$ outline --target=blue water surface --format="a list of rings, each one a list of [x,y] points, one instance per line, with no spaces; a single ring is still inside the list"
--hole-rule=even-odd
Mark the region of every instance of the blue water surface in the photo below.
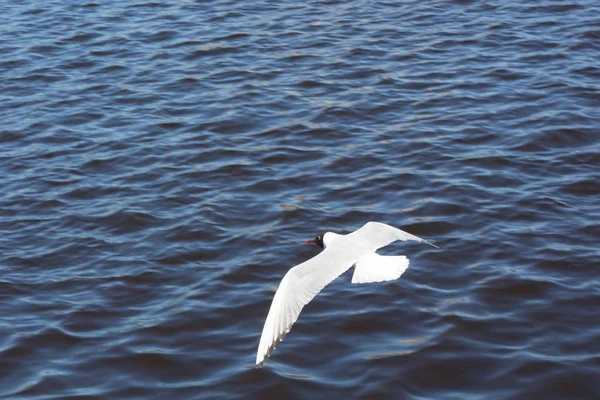
[[[600,7],[597,1],[304,1],[7,1],[0,6],[0,397],[14,399],[345,399],[600,399],[600,284],[599,277],[600,201]],[[319,249],[301,243],[327,230],[345,234],[372,220],[388,223],[438,244],[441,250],[417,243],[394,243],[383,254],[406,254],[412,263],[399,281],[352,286],[349,273],[333,282],[305,308],[295,326],[260,370],[254,364],[260,334],[274,291],[288,269],[318,253]]]

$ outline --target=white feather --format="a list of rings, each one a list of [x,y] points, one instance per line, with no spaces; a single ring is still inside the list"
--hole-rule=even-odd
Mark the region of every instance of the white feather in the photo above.
[[[374,261],[373,255],[378,256],[377,260],[386,259],[379,267],[371,268],[375,263],[365,261],[356,267],[355,275],[365,282],[372,282],[380,280],[395,279],[401,275],[408,265],[408,259],[402,272],[400,260],[391,260],[402,257],[385,257],[373,254],[377,249],[383,247],[396,240],[413,240],[428,243],[423,239],[385,224],[374,222],[369,222],[361,228],[351,234],[345,235],[334,234],[330,232],[324,235],[325,248],[321,253],[309,260],[290,269],[283,278],[275,294],[264,325],[257,352],[256,363],[258,368],[287,333],[295,322],[304,306],[310,302],[324,287],[364,257],[369,255]]]
[[[409,265],[409,260],[404,256],[382,256],[376,253],[372,253],[363,257],[354,265],[355,267],[354,273],[352,279],[352,283],[364,283],[388,281],[398,279],[405,272]]]

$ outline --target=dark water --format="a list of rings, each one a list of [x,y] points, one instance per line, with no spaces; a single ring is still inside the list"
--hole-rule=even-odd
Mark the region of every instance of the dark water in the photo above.
[[[253,399],[295,398],[316,399],[600,399],[600,7],[597,1],[475,2],[310,1],[306,2],[144,1],[11,1],[0,4],[0,397],[15,399]],[[261,370],[253,368],[260,332],[276,286],[289,268],[315,255],[318,249],[300,244],[324,230],[348,233],[370,220],[386,222],[437,243],[441,250],[414,243],[394,243],[385,253],[409,255],[412,265],[399,281],[351,286],[349,273],[335,281],[305,309],[296,325]]]

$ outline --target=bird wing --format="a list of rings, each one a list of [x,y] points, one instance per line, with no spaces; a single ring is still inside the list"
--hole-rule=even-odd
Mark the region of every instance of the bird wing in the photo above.
[[[328,284],[352,266],[362,254],[354,250],[339,246],[332,246],[327,248],[316,256],[290,269],[283,278],[274,296],[262,333],[257,353],[256,366],[260,367],[276,346],[283,339],[299,316],[302,309],[307,304]]]
[[[351,239],[358,245],[364,246],[365,249],[370,249],[369,253],[374,252],[378,249],[384,247],[393,242],[399,240],[403,241],[412,240],[425,243],[437,248],[437,246],[423,239],[411,234],[386,224],[378,222],[368,222],[362,227],[351,234],[347,235],[349,240]]]

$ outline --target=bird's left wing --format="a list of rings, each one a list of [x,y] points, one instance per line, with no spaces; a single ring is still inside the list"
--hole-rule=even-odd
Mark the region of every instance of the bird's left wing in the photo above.
[[[274,296],[262,333],[256,357],[256,366],[260,367],[276,346],[283,339],[297,319],[303,307],[307,304],[328,284],[348,269],[360,258],[360,254],[348,249],[328,247],[316,256],[289,270],[282,280]]]

